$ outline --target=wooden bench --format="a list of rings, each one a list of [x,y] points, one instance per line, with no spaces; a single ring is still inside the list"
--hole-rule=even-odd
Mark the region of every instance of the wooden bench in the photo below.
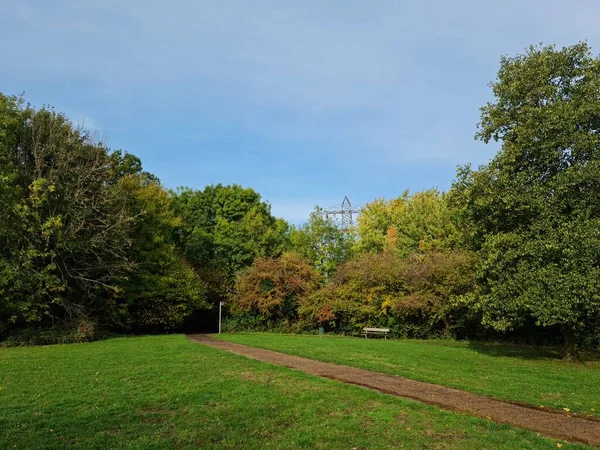
[[[383,335],[385,340],[386,338],[387,340],[387,334],[391,331],[387,328],[370,328],[367,327],[363,328],[363,333],[366,339],[367,335],[371,334],[376,335]]]

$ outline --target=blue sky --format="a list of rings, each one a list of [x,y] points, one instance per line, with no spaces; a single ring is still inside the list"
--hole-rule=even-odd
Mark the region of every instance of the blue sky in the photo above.
[[[26,99],[37,106],[49,104],[98,132],[111,148],[122,148],[141,157],[146,169],[156,174],[168,188],[184,185],[200,189],[211,183],[236,183],[256,189],[272,206],[274,214],[296,223],[304,221],[314,205],[332,206],[347,196],[356,204],[363,204],[377,197],[393,198],[408,188],[414,191],[434,187],[446,190],[452,181],[457,165],[486,163],[499,148],[496,144],[485,145],[474,140],[480,107],[492,98],[488,83],[494,79],[501,54],[517,54],[529,45],[541,42],[562,46],[586,39],[597,53],[600,49],[600,3],[589,0],[422,1],[282,0],[178,0],[169,2],[149,0],[4,0],[0,17],[0,91],[9,94],[25,93]]]

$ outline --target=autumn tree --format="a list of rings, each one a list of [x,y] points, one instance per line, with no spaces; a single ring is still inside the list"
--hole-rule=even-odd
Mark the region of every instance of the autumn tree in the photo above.
[[[301,305],[300,312],[303,321],[338,332],[359,333],[364,326],[389,326],[396,335],[424,338],[436,335],[466,337],[473,325],[477,323],[477,317],[468,311],[471,302],[468,296],[472,293],[475,282],[472,257],[469,253],[449,251],[420,254],[415,253],[408,257],[402,258],[389,253],[369,253],[358,256],[343,264],[323,288],[313,294]]]
[[[366,205],[359,216],[357,228],[358,240],[356,244],[357,251],[361,253],[382,251],[391,252],[401,257],[407,256],[415,252],[421,252],[450,249],[455,246],[457,235],[456,225],[452,218],[453,213],[448,204],[446,195],[435,189],[425,191],[411,194],[407,190],[398,198],[390,200],[377,199]]]
[[[577,338],[585,324],[600,313],[600,204],[598,200],[600,184],[600,59],[592,55],[586,42],[560,49],[542,46],[530,47],[524,54],[502,58],[497,78],[491,85],[495,99],[482,108],[478,136],[485,143],[501,141],[501,150],[491,162],[475,171],[467,167],[461,169],[453,190],[465,216],[472,225],[472,245],[480,254],[480,283],[482,290],[481,305],[486,323],[500,330],[514,329],[530,316],[541,326],[561,326],[564,334],[566,359],[575,359]]]
[[[244,270],[237,279],[235,293],[233,297],[233,313],[254,313],[258,315],[263,323],[282,323],[289,326],[298,319],[298,308],[320,284],[320,276],[310,263],[295,253],[287,253],[275,258],[268,258],[260,257],[255,260],[252,266]]]

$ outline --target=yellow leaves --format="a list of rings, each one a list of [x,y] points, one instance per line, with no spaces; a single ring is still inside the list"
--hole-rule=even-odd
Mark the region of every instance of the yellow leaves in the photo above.
[[[570,412],[570,408],[565,408],[567,407],[561,409],[565,410],[563,411]]]
[[[382,313],[387,314],[388,314],[391,308],[393,307],[394,303],[394,297],[387,295],[386,295],[381,305],[381,309]]]
[[[50,218],[44,222],[41,226],[42,230],[46,231],[60,228],[62,225],[62,217],[61,215],[57,215]]]
[[[41,204],[48,199],[48,195],[55,191],[55,187],[52,183],[51,185],[48,180],[44,178],[38,178],[32,182],[29,186],[29,191],[30,195],[29,198],[32,204],[36,206]]]
[[[408,255],[416,250],[426,251],[447,248],[447,240],[457,232],[449,217],[450,212],[445,196],[436,189],[411,194],[407,189],[400,197],[388,201],[380,199],[375,200],[364,207],[358,221],[358,234],[360,238],[356,245],[359,250],[369,252],[382,250],[402,256]]]
[[[559,443],[558,443],[555,445],[559,448],[562,448],[563,444]]]

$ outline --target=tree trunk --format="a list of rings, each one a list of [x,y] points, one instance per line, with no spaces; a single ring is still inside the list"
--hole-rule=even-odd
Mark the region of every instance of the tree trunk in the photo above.
[[[574,326],[570,325],[564,325],[563,328],[564,339],[563,360],[566,361],[579,361],[579,356],[577,346],[577,337]]]

